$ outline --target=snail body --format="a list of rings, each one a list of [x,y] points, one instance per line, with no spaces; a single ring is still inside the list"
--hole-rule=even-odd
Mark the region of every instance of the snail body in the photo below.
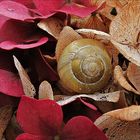
[[[65,48],[58,61],[58,68],[57,66],[58,73],[60,77],[60,82],[64,88],[65,88],[69,91],[77,93],[92,93],[99,90],[105,86],[110,78],[111,74],[111,60],[108,54],[104,48],[103,44],[96,40],[90,39],[80,39],[71,43]]]

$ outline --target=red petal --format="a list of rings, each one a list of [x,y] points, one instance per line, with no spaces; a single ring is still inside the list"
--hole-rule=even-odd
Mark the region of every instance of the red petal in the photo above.
[[[97,10],[97,9],[96,5],[95,7],[91,6],[93,7],[87,7],[80,5],[79,5],[75,3],[70,3],[72,4],[66,4],[61,8],[55,11],[63,12],[67,14],[70,14],[75,15],[81,17],[85,17],[89,15],[96,10]]]
[[[23,88],[22,90],[22,85],[20,80],[14,73],[4,70],[0,69],[0,92],[1,92],[8,95],[19,97],[22,95],[24,95]]]
[[[62,140],[107,140],[107,139],[103,132],[96,127],[91,120],[86,117],[82,116],[79,116],[75,117],[68,121],[68,123],[66,124],[62,133]]]
[[[62,122],[63,116],[61,106],[58,105],[55,101],[49,100],[38,100],[24,96],[21,99],[18,109],[17,114],[17,119],[22,129],[26,132],[31,134],[40,135],[52,135],[50,136],[56,135],[59,130],[60,130]]]
[[[31,11],[25,6],[19,3],[13,1],[5,0],[1,2],[0,3],[0,14],[10,18],[24,21],[25,20],[34,18],[31,16]]]
[[[44,15],[47,16],[48,14],[48,16],[57,12],[54,11],[56,10],[63,6],[65,2],[65,0],[33,0],[35,5],[40,12]]]
[[[34,135],[26,133],[24,133],[20,135],[15,139],[18,140],[52,140],[52,138],[49,138],[41,136]]]
[[[16,0],[14,1],[22,4],[28,7],[29,8],[33,8],[34,10],[35,6],[33,2],[33,0]]]
[[[6,20],[6,22],[1,23],[0,30],[0,48],[9,50],[15,48],[20,48],[24,49],[36,47],[43,44],[47,42],[48,39],[47,38],[42,36],[40,29],[38,32],[37,28],[38,29],[34,24],[35,23],[28,23],[15,20]]]
[[[36,42],[31,44],[25,44],[27,45],[23,44],[22,45],[15,42],[9,41],[5,41],[1,43],[0,44],[0,48],[7,50],[10,50],[15,48],[26,49],[37,47],[41,45],[46,43],[48,40],[48,38],[46,37],[44,37],[42,38]]]
[[[81,98],[80,97],[80,101],[85,105],[93,110],[97,111],[97,109],[94,105],[89,103],[85,101]]]

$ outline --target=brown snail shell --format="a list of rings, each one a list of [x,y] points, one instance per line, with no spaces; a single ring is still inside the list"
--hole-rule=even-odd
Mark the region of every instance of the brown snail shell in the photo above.
[[[72,92],[81,93],[92,93],[99,90],[105,86],[110,78],[111,74],[111,60],[108,54],[104,48],[104,45],[100,42],[96,40],[90,39],[81,39],[74,41],[71,43],[65,48],[58,61],[58,68],[57,66],[58,73],[60,77],[60,83],[61,83],[63,87]]]

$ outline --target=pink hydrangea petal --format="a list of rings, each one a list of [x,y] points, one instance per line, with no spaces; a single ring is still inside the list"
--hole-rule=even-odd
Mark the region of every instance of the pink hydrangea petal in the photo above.
[[[33,0],[16,0],[14,1],[22,4],[28,7],[29,8],[33,8],[34,10],[35,6],[33,2]]]
[[[45,44],[48,40],[48,38],[46,37],[44,37],[42,38],[36,42],[35,43],[27,44],[19,44],[15,42],[9,41],[5,41],[1,43],[0,42],[0,47],[1,49],[10,50],[15,48],[26,49],[37,47],[43,44]]]
[[[75,3],[69,3],[71,4],[66,4],[61,8],[55,11],[61,12],[65,12],[63,13],[75,15],[81,17],[85,17],[89,15],[97,9],[96,5],[95,7],[87,7],[79,5]]]
[[[0,4],[0,14],[10,18],[25,21],[23,20],[31,19],[33,18],[31,14],[30,8],[29,10],[26,6],[25,6],[20,3],[13,1],[7,0],[3,0],[5,1],[1,1]]]
[[[15,48],[20,48],[24,49],[36,47],[41,45],[47,42],[47,37],[43,37],[40,30],[36,27],[34,23],[20,22],[22,21],[12,20],[6,20],[5,22],[1,23],[0,30],[0,48],[8,50]]]
[[[107,140],[107,139],[104,133],[95,126],[91,120],[86,117],[82,116],[76,116],[78,117],[74,117],[70,120],[68,122],[65,126],[62,132],[62,138],[60,139],[65,140]]]
[[[52,138],[50,138],[46,136],[46,137],[35,135],[30,134],[26,133],[22,133],[24,134],[19,134],[21,135],[17,136],[16,140],[52,140]]]
[[[54,11],[60,8],[65,4],[65,0],[33,0],[36,7],[43,15],[47,16],[48,14],[48,16],[53,14],[57,12]]]
[[[62,111],[61,106],[58,105],[55,101],[49,100],[38,100],[24,96],[21,99],[17,112],[17,120],[19,123],[21,127],[25,132],[36,135],[52,135],[50,136],[56,135],[59,130],[60,130],[63,118],[63,114]]]
[[[80,97],[80,101],[85,105],[93,110],[97,111],[97,109],[94,105],[89,103],[85,101],[81,98]]]
[[[0,92],[4,93],[4,94],[12,96],[19,97],[22,95],[24,95],[23,88],[22,90],[22,85],[20,80],[14,73],[4,70],[0,69]]]

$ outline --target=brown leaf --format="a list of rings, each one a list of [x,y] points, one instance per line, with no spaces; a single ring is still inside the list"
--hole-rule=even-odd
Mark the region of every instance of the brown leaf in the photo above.
[[[111,40],[111,41],[114,45],[119,51],[119,52],[123,54],[123,56],[133,63],[139,66],[140,66],[140,48],[136,49],[127,45],[124,45],[119,43],[114,40]]]
[[[125,121],[132,121],[140,119],[140,106],[134,105],[124,108],[116,110],[115,110],[105,113],[105,115],[111,116],[117,119],[119,119]]]
[[[59,35],[64,26],[64,24],[59,18],[53,17],[49,17],[49,18],[41,20],[37,25],[39,26],[37,27],[39,27],[50,34],[51,35],[57,39],[59,38]]]
[[[101,31],[107,32],[107,29],[103,22],[101,18],[98,17],[93,15],[94,16],[91,15],[87,17],[80,19],[82,18],[74,18],[72,21],[72,26],[77,27],[75,28],[80,28],[93,29]]]
[[[44,81],[40,84],[39,89],[39,99],[49,99],[53,100],[54,99],[53,96],[53,91],[51,86],[49,82],[45,81]]]
[[[12,106],[8,105],[6,106],[4,106],[0,108],[0,140],[2,139],[3,135],[4,132],[8,124],[10,119],[11,119],[13,112]]]
[[[105,94],[98,93],[90,95],[83,94],[71,96],[63,96],[63,99],[62,96],[60,96],[62,100],[57,101],[58,104],[63,105],[67,104],[77,99],[78,98],[79,98],[83,97],[92,99],[96,101],[104,101],[113,102],[117,102],[119,100],[120,96],[120,91],[115,91],[117,92],[107,93],[103,93]]]
[[[140,67],[132,63],[129,63],[129,65],[127,71],[127,76],[129,80],[140,93]]]
[[[18,135],[24,132],[22,131],[24,130],[22,130],[17,122],[15,115],[14,114],[10,121],[7,128],[6,129],[5,135],[6,139],[7,140],[15,140]]]
[[[139,126],[140,120],[132,121],[125,121],[119,120],[113,117],[105,115],[102,115],[102,116],[98,118],[95,122],[95,125],[101,129],[107,136],[109,140],[138,140],[140,139]]]
[[[110,40],[110,35],[104,32],[91,29],[77,29],[76,32],[77,32],[85,38],[97,39],[98,40],[104,43],[108,43]]]
[[[111,21],[113,20],[115,16],[114,15],[110,15],[112,14],[110,13],[112,9],[112,6],[110,6],[106,4],[104,8],[100,11],[99,10],[100,15],[104,16],[105,17]]]
[[[122,68],[118,65],[117,65],[114,70],[114,77],[115,79],[118,83],[120,85],[124,88],[129,91],[131,91],[137,94],[140,94],[140,93],[131,86],[126,79],[123,74],[123,72]]]
[[[110,32],[111,38],[119,43],[131,46],[137,48],[138,42],[137,43],[140,30],[140,11],[139,13],[140,5],[140,1],[136,0],[134,0],[125,6],[124,7],[119,14],[115,17],[110,26]]]
[[[56,55],[57,62],[58,60],[64,49],[64,48],[72,42],[76,40],[83,38],[82,37],[70,27],[69,26],[65,26],[61,32],[56,46],[56,53],[55,51]]]
[[[131,0],[106,0],[106,4],[112,7],[115,7],[117,9],[117,13],[118,12],[127,4],[129,3],[127,2]]]
[[[15,65],[18,71],[22,84],[25,95],[32,97],[34,97],[34,96],[36,92],[35,88],[31,82],[29,77],[27,73],[22,66],[18,60],[15,56],[13,56]]]

